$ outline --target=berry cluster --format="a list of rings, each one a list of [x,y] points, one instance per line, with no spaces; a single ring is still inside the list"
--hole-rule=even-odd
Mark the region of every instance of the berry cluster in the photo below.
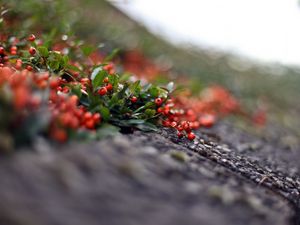
[[[99,50],[67,36],[57,39],[51,35],[51,41],[44,41],[37,35],[31,34],[26,37],[19,38],[4,32],[0,36],[0,103],[13,107],[13,113],[8,112],[0,115],[0,121],[7,121],[4,129],[9,130],[30,124],[27,120],[34,114],[35,118],[49,117],[42,127],[36,130],[38,135],[43,135],[60,142],[66,141],[81,131],[95,133],[107,124],[122,128],[138,129],[147,131],[156,129],[157,125],[162,125],[176,130],[179,139],[185,137],[190,140],[194,140],[196,136],[192,131],[201,127],[210,127],[221,117],[239,110],[239,105],[236,99],[224,88],[216,86],[206,89],[200,97],[192,97],[189,93],[174,94],[174,85],[155,85],[148,82],[155,80],[158,74],[165,72],[137,51],[127,52],[114,61],[112,55],[103,55]]]

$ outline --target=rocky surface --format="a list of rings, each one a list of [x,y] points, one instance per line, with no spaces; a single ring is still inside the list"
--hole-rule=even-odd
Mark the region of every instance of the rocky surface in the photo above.
[[[295,224],[299,224],[300,210],[299,194],[300,190],[300,150],[297,145],[290,146],[279,140],[284,135],[275,131],[278,136],[259,138],[236,128],[226,123],[220,123],[212,129],[199,131],[199,138],[192,142],[177,139],[175,134],[166,128],[157,133],[145,133],[137,132],[127,135],[121,135],[97,142],[89,143],[71,143],[66,146],[51,146],[42,140],[38,140],[32,151],[21,151],[8,157],[1,158],[0,169],[0,224],[25,225],[45,224],[54,225],[108,224],[112,225],[123,224],[127,225],[142,224],[204,224],[208,225],[223,224]]]

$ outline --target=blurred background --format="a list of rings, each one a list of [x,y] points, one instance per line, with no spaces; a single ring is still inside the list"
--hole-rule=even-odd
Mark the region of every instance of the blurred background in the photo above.
[[[208,84],[221,84],[231,91],[244,102],[247,110],[254,111],[259,108],[267,111],[269,120],[294,131],[300,135],[298,129],[300,122],[298,118],[300,110],[299,98],[300,74],[300,31],[298,27],[300,23],[300,9],[298,0],[259,0],[244,1],[232,0],[224,1],[220,0],[178,1],[166,0],[162,1],[130,0],[64,0],[54,0],[42,1],[32,0],[24,1],[8,0],[9,4],[13,5],[20,11],[15,14],[15,18],[30,15],[24,22],[24,26],[33,29],[37,21],[45,26],[41,29],[48,30],[55,29],[56,33],[71,35],[75,34],[88,42],[99,44],[102,50],[109,52],[116,48],[121,49],[121,53],[136,52],[141,56],[151,60],[165,71],[176,77],[187,76],[191,78],[191,89],[196,92]]]

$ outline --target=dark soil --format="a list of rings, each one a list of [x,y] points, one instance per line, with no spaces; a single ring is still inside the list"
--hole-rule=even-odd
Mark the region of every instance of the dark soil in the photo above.
[[[250,224],[295,225],[300,224],[300,203],[299,199],[300,187],[300,149],[298,144],[294,142],[291,136],[277,128],[260,138],[238,129],[227,123],[220,123],[210,130],[199,130],[199,138],[192,142],[177,139],[172,131],[164,129],[157,133],[145,133],[137,132],[127,135],[121,135],[94,143],[71,143],[66,146],[53,146],[41,139],[33,147],[33,151],[21,151],[11,156],[0,159],[0,224],[25,225],[39,225],[43,224],[60,225],[112,225],[193,224],[217,225],[222,224]]]

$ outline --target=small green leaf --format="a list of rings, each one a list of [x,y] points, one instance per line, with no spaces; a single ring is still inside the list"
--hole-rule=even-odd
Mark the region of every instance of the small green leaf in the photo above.
[[[145,108],[152,108],[156,106],[154,102],[148,102],[145,104]]]
[[[146,108],[145,113],[149,118],[154,116],[156,113],[157,112],[153,109],[147,109]]]
[[[39,46],[37,49],[39,53],[42,57],[48,57],[49,53],[48,49],[47,48],[43,46]]]
[[[91,80],[94,80],[97,74],[102,70],[102,66],[99,66],[97,67],[92,71],[91,76]]]
[[[68,63],[69,61],[69,59],[68,55],[64,55],[62,58],[62,64],[64,68]]]
[[[110,106],[108,107],[113,107],[114,105],[118,103],[118,98],[119,100],[118,95],[118,93],[114,93],[111,98],[108,104]]]
[[[85,45],[81,47],[81,49],[83,53],[85,56],[89,56],[92,52],[96,50],[93,46],[87,45]]]
[[[101,117],[102,117],[104,121],[108,121],[110,118],[110,110],[108,108],[104,107],[100,107],[99,111],[101,115]]]
[[[53,60],[53,61],[48,62],[48,66],[53,70],[55,70],[59,69],[60,65],[59,61],[57,61]]]
[[[97,137],[100,139],[102,139],[109,136],[114,136],[119,134],[120,128],[117,127],[109,124],[104,124],[100,127],[101,128],[97,130]]]
[[[129,78],[133,75],[129,73],[125,73],[123,74],[122,74],[119,80],[120,82],[124,82],[129,80]]]
[[[81,70],[77,67],[73,65],[69,64],[67,64],[66,67],[67,69],[72,70],[77,72],[81,72]]]
[[[71,87],[71,92],[79,97],[79,100],[81,98],[82,94],[81,89],[81,85],[74,85],[72,86]]]
[[[158,130],[156,126],[155,125],[151,123],[145,122],[146,123],[136,125],[136,129],[137,128],[140,130],[147,132],[153,131],[157,131]]]
[[[169,92],[172,92],[174,89],[174,82],[169,82],[166,87]]]
[[[116,87],[117,89],[117,86],[119,82],[119,76],[116,74],[109,76],[109,83],[111,83],[115,89]]]
[[[101,85],[103,84],[103,80],[107,75],[108,77],[108,73],[104,70],[99,70],[99,71],[94,77],[94,79],[92,79],[92,84],[94,89],[95,89]]]
[[[140,92],[141,91],[140,80],[135,81],[137,82],[132,83],[129,87],[130,90],[133,94],[138,95]]]
[[[103,61],[105,62],[108,62],[112,60],[119,52],[119,49],[114,49],[108,56],[107,55]]]
[[[149,92],[152,98],[153,97],[155,98],[159,96],[159,90],[156,86],[152,86],[151,88],[150,86]]]

